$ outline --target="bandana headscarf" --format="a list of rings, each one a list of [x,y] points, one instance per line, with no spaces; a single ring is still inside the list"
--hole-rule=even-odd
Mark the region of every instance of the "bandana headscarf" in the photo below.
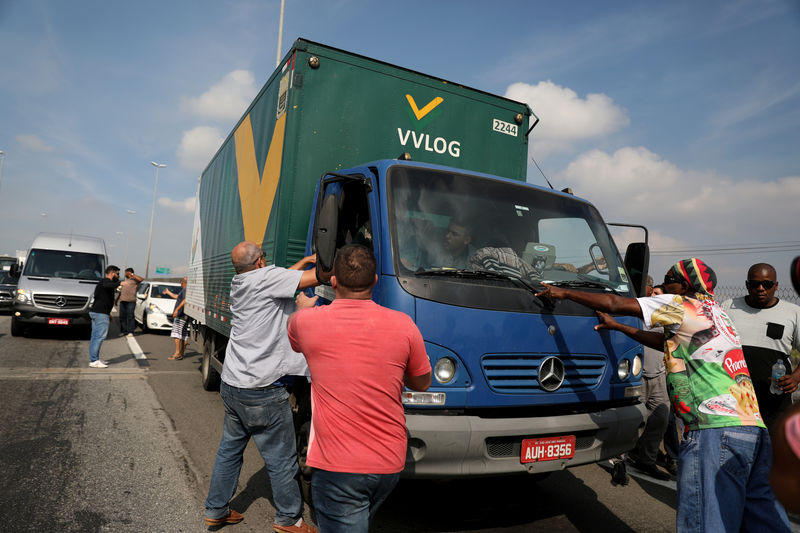
[[[681,260],[670,268],[668,272],[668,276],[686,280],[695,292],[704,297],[713,299],[714,293],[714,289],[717,283],[717,277],[713,270],[705,264],[702,260],[695,258]]]

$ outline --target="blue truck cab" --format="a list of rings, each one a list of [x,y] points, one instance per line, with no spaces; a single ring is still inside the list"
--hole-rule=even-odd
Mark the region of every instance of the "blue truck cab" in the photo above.
[[[425,392],[404,391],[409,444],[404,476],[440,478],[518,473],[541,473],[598,461],[632,449],[645,424],[646,412],[641,402],[642,347],[619,332],[593,330],[598,321],[594,311],[571,301],[549,302],[535,296],[543,283],[636,297],[635,287],[601,216],[590,203],[572,195],[505,178],[431,164],[397,160],[382,160],[326,174],[320,180],[309,226],[307,254],[317,253],[317,277],[328,280],[336,248],[355,242],[371,247],[377,259],[378,279],[372,298],[379,304],[408,314],[420,329],[433,370],[432,386]],[[323,285],[316,289],[322,304],[335,298],[332,289]],[[617,317],[621,321],[638,327],[638,319]]]

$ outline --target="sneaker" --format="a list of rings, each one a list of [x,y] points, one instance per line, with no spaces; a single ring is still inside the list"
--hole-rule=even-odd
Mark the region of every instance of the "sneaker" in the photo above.
[[[127,333],[126,336],[127,337],[131,338],[134,337],[133,333]]]
[[[232,509],[230,509],[228,514],[220,518],[211,518],[205,517],[204,521],[207,526],[219,526],[227,524],[235,524],[241,522],[243,519],[243,515]]]
[[[317,529],[304,521],[301,521],[300,525],[292,525],[288,526],[273,524],[273,528],[274,532],[279,533],[318,533]]]
[[[612,481],[617,484],[625,486],[629,484],[629,476],[627,475],[625,461],[618,461],[613,464],[612,469]]]
[[[89,367],[94,368],[107,368],[109,364],[107,364],[101,360],[97,360],[89,363]]]

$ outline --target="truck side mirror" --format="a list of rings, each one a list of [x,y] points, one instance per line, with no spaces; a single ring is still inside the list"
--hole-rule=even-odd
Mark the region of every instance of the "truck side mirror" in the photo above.
[[[632,285],[637,296],[641,297],[645,296],[646,287],[649,265],[649,247],[647,243],[643,242],[633,242],[628,245],[626,250],[624,262],[626,268],[631,278]]]
[[[332,274],[334,257],[336,252],[338,221],[338,198],[336,194],[329,194],[324,196],[315,219],[314,236],[315,251],[317,255],[316,274],[318,281],[327,285]]]
[[[17,263],[11,263],[9,271],[9,275],[13,278],[19,278],[21,273],[21,268],[19,264]]]

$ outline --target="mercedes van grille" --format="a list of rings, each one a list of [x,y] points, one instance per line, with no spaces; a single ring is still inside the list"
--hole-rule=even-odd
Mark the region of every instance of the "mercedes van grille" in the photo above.
[[[87,305],[88,298],[84,296],[58,295],[56,294],[34,294],[34,303],[38,306],[56,309],[82,309]]]
[[[541,364],[551,357],[555,357],[563,363],[564,371],[563,383],[553,393],[581,391],[589,390],[598,385],[602,378],[606,364],[606,356],[594,354],[488,354],[483,356],[481,363],[484,374],[491,389],[496,392],[503,393],[536,394],[549,394],[539,381],[539,372]]]

